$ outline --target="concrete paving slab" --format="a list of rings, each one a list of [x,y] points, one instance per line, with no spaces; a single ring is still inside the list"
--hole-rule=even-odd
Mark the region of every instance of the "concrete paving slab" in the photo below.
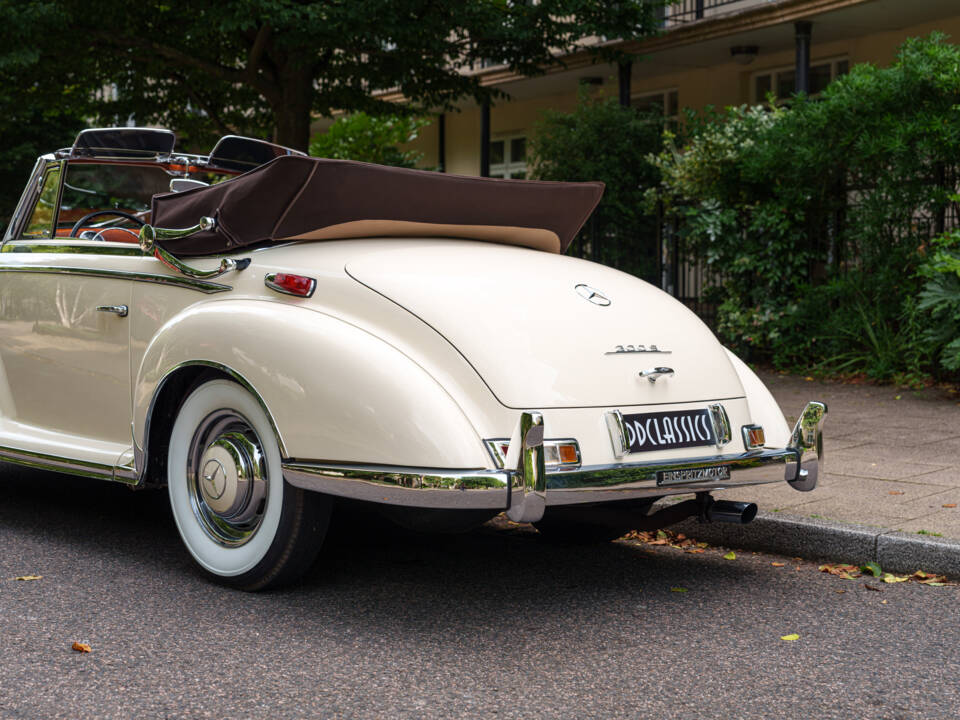
[[[892,459],[871,458],[837,453],[825,460],[825,466],[829,466],[829,473],[845,476],[889,480],[900,480],[906,478],[917,477],[948,468],[947,464],[933,464],[902,460]]]
[[[955,530],[958,516],[945,509],[938,511],[925,513],[914,519],[891,523],[893,530],[899,531],[910,534],[926,535],[934,537],[950,537]]]
[[[832,457],[832,451],[842,452],[844,457],[859,458],[875,460],[915,461],[927,465],[936,465],[951,466],[960,454],[960,440],[950,436],[942,439],[916,444],[905,445],[901,442],[868,442],[857,445],[851,444],[845,446],[841,444],[832,448],[825,443],[828,456]]]
[[[916,392],[896,388],[823,382],[762,371],[762,377],[791,423],[808,400],[823,400],[830,407],[825,428],[825,463],[819,487],[811,493],[799,493],[782,484],[743,488],[717,493],[717,497],[756,502],[762,510],[758,520],[747,526],[688,525],[686,532],[716,544],[852,562],[877,561],[886,569],[908,573],[918,569],[960,576],[960,509],[942,508],[960,499],[960,402],[937,388]]]

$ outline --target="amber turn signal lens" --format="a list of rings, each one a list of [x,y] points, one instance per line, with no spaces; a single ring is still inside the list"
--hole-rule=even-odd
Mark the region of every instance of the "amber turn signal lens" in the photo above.
[[[575,463],[579,461],[577,449],[574,444],[561,444],[558,446],[559,452],[559,459],[562,464]]]
[[[743,426],[744,441],[747,450],[759,448],[765,446],[765,435],[762,426],[755,425]]]

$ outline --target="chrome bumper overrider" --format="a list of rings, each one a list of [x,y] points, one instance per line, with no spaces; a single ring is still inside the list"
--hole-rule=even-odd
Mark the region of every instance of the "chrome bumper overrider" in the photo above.
[[[806,406],[793,431],[789,446],[782,449],[763,449],[735,455],[719,455],[663,461],[587,466],[572,470],[548,472],[544,466],[542,414],[535,412],[523,412],[513,435],[504,467],[516,470],[447,470],[391,466],[334,464],[292,460],[284,461],[284,476],[292,485],[310,490],[367,501],[422,508],[506,510],[510,518],[520,523],[539,520],[548,506],[593,503],[721,490],[733,487],[786,481],[797,490],[808,491],[815,488],[822,456],[822,426],[827,409],[824,403],[812,402]],[[730,469],[730,479],[705,478],[659,486],[658,472],[692,470],[723,465]]]

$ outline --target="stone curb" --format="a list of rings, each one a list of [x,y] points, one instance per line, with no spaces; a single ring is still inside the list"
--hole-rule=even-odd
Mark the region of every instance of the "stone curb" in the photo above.
[[[960,541],[898,532],[873,526],[857,525],[778,513],[762,512],[748,526],[719,523],[702,524],[690,519],[672,526],[669,529],[712,544],[731,548],[762,551],[808,559],[861,564],[872,561],[877,563],[884,571],[911,573],[919,570],[960,578]]]

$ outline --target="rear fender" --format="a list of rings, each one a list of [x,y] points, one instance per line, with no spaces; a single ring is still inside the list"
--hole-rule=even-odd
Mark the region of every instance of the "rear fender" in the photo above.
[[[256,395],[273,419],[282,453],[288,458],[425,467],[484,468],[491,463],[475,430],[460,408],[430,374],[401,352],[364,330],[320,312],[275,302],[251,300],[226,300],[195,305],[165,323],[148,344],[134,385],[134,435],[139,448],[144,448],[150,409],[165,379],[183,366],[202,365],[218,368],[237,379]]]
[[[790,441],[791,433],[785,418],[778,404],[768,389],[754,372],[730,350],[725,350],[737,374],[745,392],[752,422],[763,427],[767,447],[778,448],[787,447]],[[734,427],[734,434],[740,430]]]

